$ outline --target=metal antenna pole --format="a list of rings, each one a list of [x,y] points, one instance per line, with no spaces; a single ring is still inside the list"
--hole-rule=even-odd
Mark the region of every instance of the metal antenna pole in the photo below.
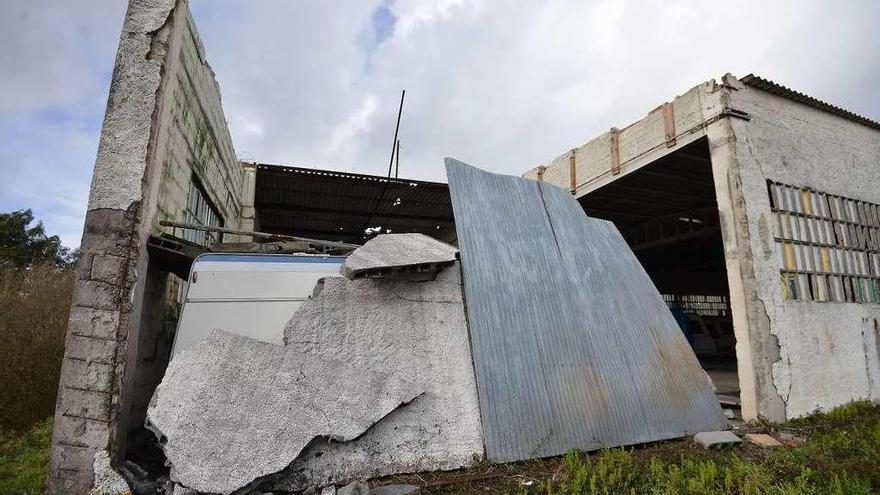
[[[391,178],[392,166],[394,162],[395,150],[398,146],[398,135],[400,123],[404,101],[405,93],[405,88],[402,92],[401,97],[395,130],[393,143],[392,148],[391,158],[389,164],[387,176],[389,179]]]
[[[398,178],[399,170],[400,148],[400,140],[397,140],[396,155],[395,172],[394,176],[396,180]]]

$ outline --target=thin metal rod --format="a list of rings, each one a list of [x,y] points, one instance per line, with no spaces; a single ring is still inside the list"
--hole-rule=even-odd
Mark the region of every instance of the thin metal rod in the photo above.
[[[360,230],[362,236],[365,235],[365,231],[369,227],[371,222],[377,211],[380,204],[384,199],[388,186],[388,184],[391,180],[392,167],[394,163],[395,153],[398,146],[398,135],[405,95],[405,89],[403,89],[401,95],[397,120],[395,130],[391,156],[388,169],[387,176],[388,182],[386,182],[379,197],[375,201],[369,216],[363,225]]]
[[[260,232],[236,230],[219,227],[206,226],[163,220],[158,223],[162,226],[173,227],[186,229],[246,236],[257,238],[276,240],[285,240],[305,242],[327,246],[349,249],[357,249],[360,245],[346,243],[339,241],[332,241],[301,237]]]
[[[395,149],[398,145],[398,135],[405,95],[405,88],[402,91],[396,125],[395,129],[394,138],[392,145],[392,149],[391,158],[389,164],[387,176],[390,180],[395,154]]]
[[[400,141],[398,138],[397,143],[396,150],[395,169],[394,178],[396,179],[398,178],[399,170],[400,148]]]

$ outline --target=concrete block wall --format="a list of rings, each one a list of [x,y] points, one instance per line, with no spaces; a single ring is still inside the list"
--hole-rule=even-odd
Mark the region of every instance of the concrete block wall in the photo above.
[[[767,180],[880,204],[880,131],[842,117],[741,83],[733,77],[726,77],[730,105],[749,114],[750,120],[731,120],[745,215],[748,219],[748,242],[752,257],[759,311],[755,315],[754,326],[766,326],[770,333],[759,337],[767,340],[768,354],[775,358],[769,371],[773,386],[783,410],[773,418],[780,420],[806,415],[818,409],[826,410],[856,399],[880,400],[880,304],[784,300],[772,228],[773,219],[767,189]]]
[[[580,197],[648,163],[705,135],[704,123],[707,117],[704,111],[706,95],[715,89],[714,81],[710,81],[692,88],[682,95],[674,98],[671,103],[671,117],[677,138],[667,144],[664,109],[662,105],[653,110],[644,118],[617,131],[617,162],[621,166],[618,174],[612,173],[612,134],[615,130],[604,133],[573,149],[558,156],[547,165],[533,168],[523,174],[525,178],[539,179],[565,189],[572,190],[575,197]],[[572,153],[574,157],[574,182],[572,178]]]
[[[159,219],[181,220],[191,177],[196,174],[228,226],[235,228],[239,223],[242,174],[223,115],[218,86],[206,61],[186,0],[131,0],[125,17],[92,182],[69,325],[53,433],[51,456],[46,493],[87,493],[93,480],[92,466],[96,452],[107,450],[118,460],[126,447],[126,432],[140,421],[150,394],[163,373],[169,328],[173,328],[174,307],[168,304],[175,299],[168,282],[172,277],[151,262],[145,246],[150,235],[161,233]]]

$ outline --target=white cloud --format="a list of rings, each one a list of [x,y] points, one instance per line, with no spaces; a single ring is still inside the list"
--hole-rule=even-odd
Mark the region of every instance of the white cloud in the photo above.
[[[874,81],[880,74],[880,59],[874,54],[880,35],[870,20],[880,17],[880,3],[852,1],[847,8],[836,2],[747,0],[725,5],[694,0],[505,2],[484,0],[390,1],[396,21],[392,35],[368,52],[355,42],[370,25],[371,15],[379,3],[283,5],[272,3],[249,4],[252,15],[234,21],[247,43],[226,35],[232,23],[219,15],[200,24],[210,59],[217,69],[237,147],[264,161],[350,170],[380,174],[385,171],[400,89],[408,90],[401,131],[404,148],[401,165],[403,175],[425,179],[444,179],[441,157],[451,155],[494,170],[518,174],[614,126],[624,126],[698,83],[731,72],[741,76],[753,71],[864,114],[880,116],[880,97]],[[235,115],[247,112],[266,116],[260,139],[251,139],[239,133]],[[375,95],[375,111],[369,119],[358,120],[357,137],[338,147],[341,129],[348,129],[369,95]],[[211,1],[211,9],[220,12],[226,4]],[[275,56],[276,46],[285,46],[285,58]],[[284,33],[274,27],[278,23],[292,24]],[[198,22],[199,10],[208,0],[195,1]]]
[[[549,0],[545,2],[485,0],[354,0],[323,2],[274,0],[191,0],[194,16],[219,81],[236,149],[241,157],[265,162],[383,174],[386,170],[401,88],[408,90],[401,128],[403,177],[443,180],[442,156],[454,156],[492,170],[518,174],[614,126],[624,126],[700,82],[731,72],[739,76],[754,72],[853,111],[880,120],[879,3],[872,0],[829,1],[823,0],[744,0],[723,4],[694,0]],[[14,139],[23,145],[4,155],[0,170],[9,180],[0,185],[0,209],[32,205],[42,217],[59,213],[47,226],[51,230],[82,222],[75,201],[56,203],[55,198],[74,198],[86,192],[125,2],[118,0],[85,0],[74,2],[0,0],[0,131],[4,142]],[[374,13],[382,6],[397,18],[389,35],[375,36]],[[82,142],[70,154],[67,139]]]

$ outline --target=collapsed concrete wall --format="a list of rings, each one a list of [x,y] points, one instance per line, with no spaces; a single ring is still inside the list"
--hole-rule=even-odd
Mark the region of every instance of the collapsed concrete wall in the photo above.
[[[200,491],[228,493],[246,485],[266,490],[298,491],[306,488],[396,473],[458,468],[470,465],[483,456],[483,442],[459,268],[456,263],[443,269],[433,280],[347,279],[338,276],[321,279],[313,297],[293,315],[286,329],[283,347],[217,332],[210,339],[176,357],[153,398],[148,415],[151,429],[159,437],[171,466],[171,480]],[[351,419],[370,420],[357,432],[346,426]],[[391,408],[376,406],[388,398],[396,398]],[[302,451],[303,441],[321,436]],[[410,404],[387,413],[403,401]]]
[[[152,400],[148,414],[151,429],[160,438],[171,469],[171,478],[177,483],[202,493],[231,493],[266,475],[278,472],[292,461],[309,442],[320,437],[344,442],[354,439],[400,405],[410,402],[422,393],[422,388],[391,374],[368,368],[352,367],[338,354],[333,360],[319,359],[290,347],[280,346],[221,331],[216,329],[209,338],[184,351],[173,361]]]
[[[768,180],[880,205],[880,130],[742,83],[733,77],[727,77],[729,104],[749,115],[749,120],[736,119],[730,122],[734,139],[733,150],[738,164],[742,204],[747,220],[748,247],[751,252],[757,295],[764,314],[757,315],[769,329],[768,355],[773,358],[771,373],[773,384],[783,405],[784,413],[773,418],[779,420],[806,415],[818,409],[828,409],[856,399],[880,400],[880,305],[867,303],[785,300],[774,236],[774,218],[768,191]]]
[[[293,489],[402,472],[413,472],[464,467],[482,457],[483,445],[475,381],[463,303],[460,269],[457,263],[440,272],[435,281],[417,282],[382,280],[348,280],[341,278],[327,278],[318,296],[300,309],[291,319],[285,332],[287,345],[322,359],[342,359],[354,368],[382,370],[396,374],[425,389],[425,393],[406,407],[396,410],[355,441],[344,443],[317,443],[312,445],[271,484],[272,489]]]
[[[160,233],[159,219],[181,219],[192,177],[198,178],[210,201],[224,216],[228,226],[238,225],[241,174],[222,113],[217,85],[208,66],[185,0],[131,0],[124,22],[95,167],[88,205],[60,385],[47,487],[48,493],[86,493],[92,478],[92,463],[95,453],[106,448],[118,458],[124,450],[129,425],[139,425],[147,402],[167,363],[168,330],[173,327],[173,309],[164,305],[169,299],[168,275],[150,261],[146,246],[149,235]]]

